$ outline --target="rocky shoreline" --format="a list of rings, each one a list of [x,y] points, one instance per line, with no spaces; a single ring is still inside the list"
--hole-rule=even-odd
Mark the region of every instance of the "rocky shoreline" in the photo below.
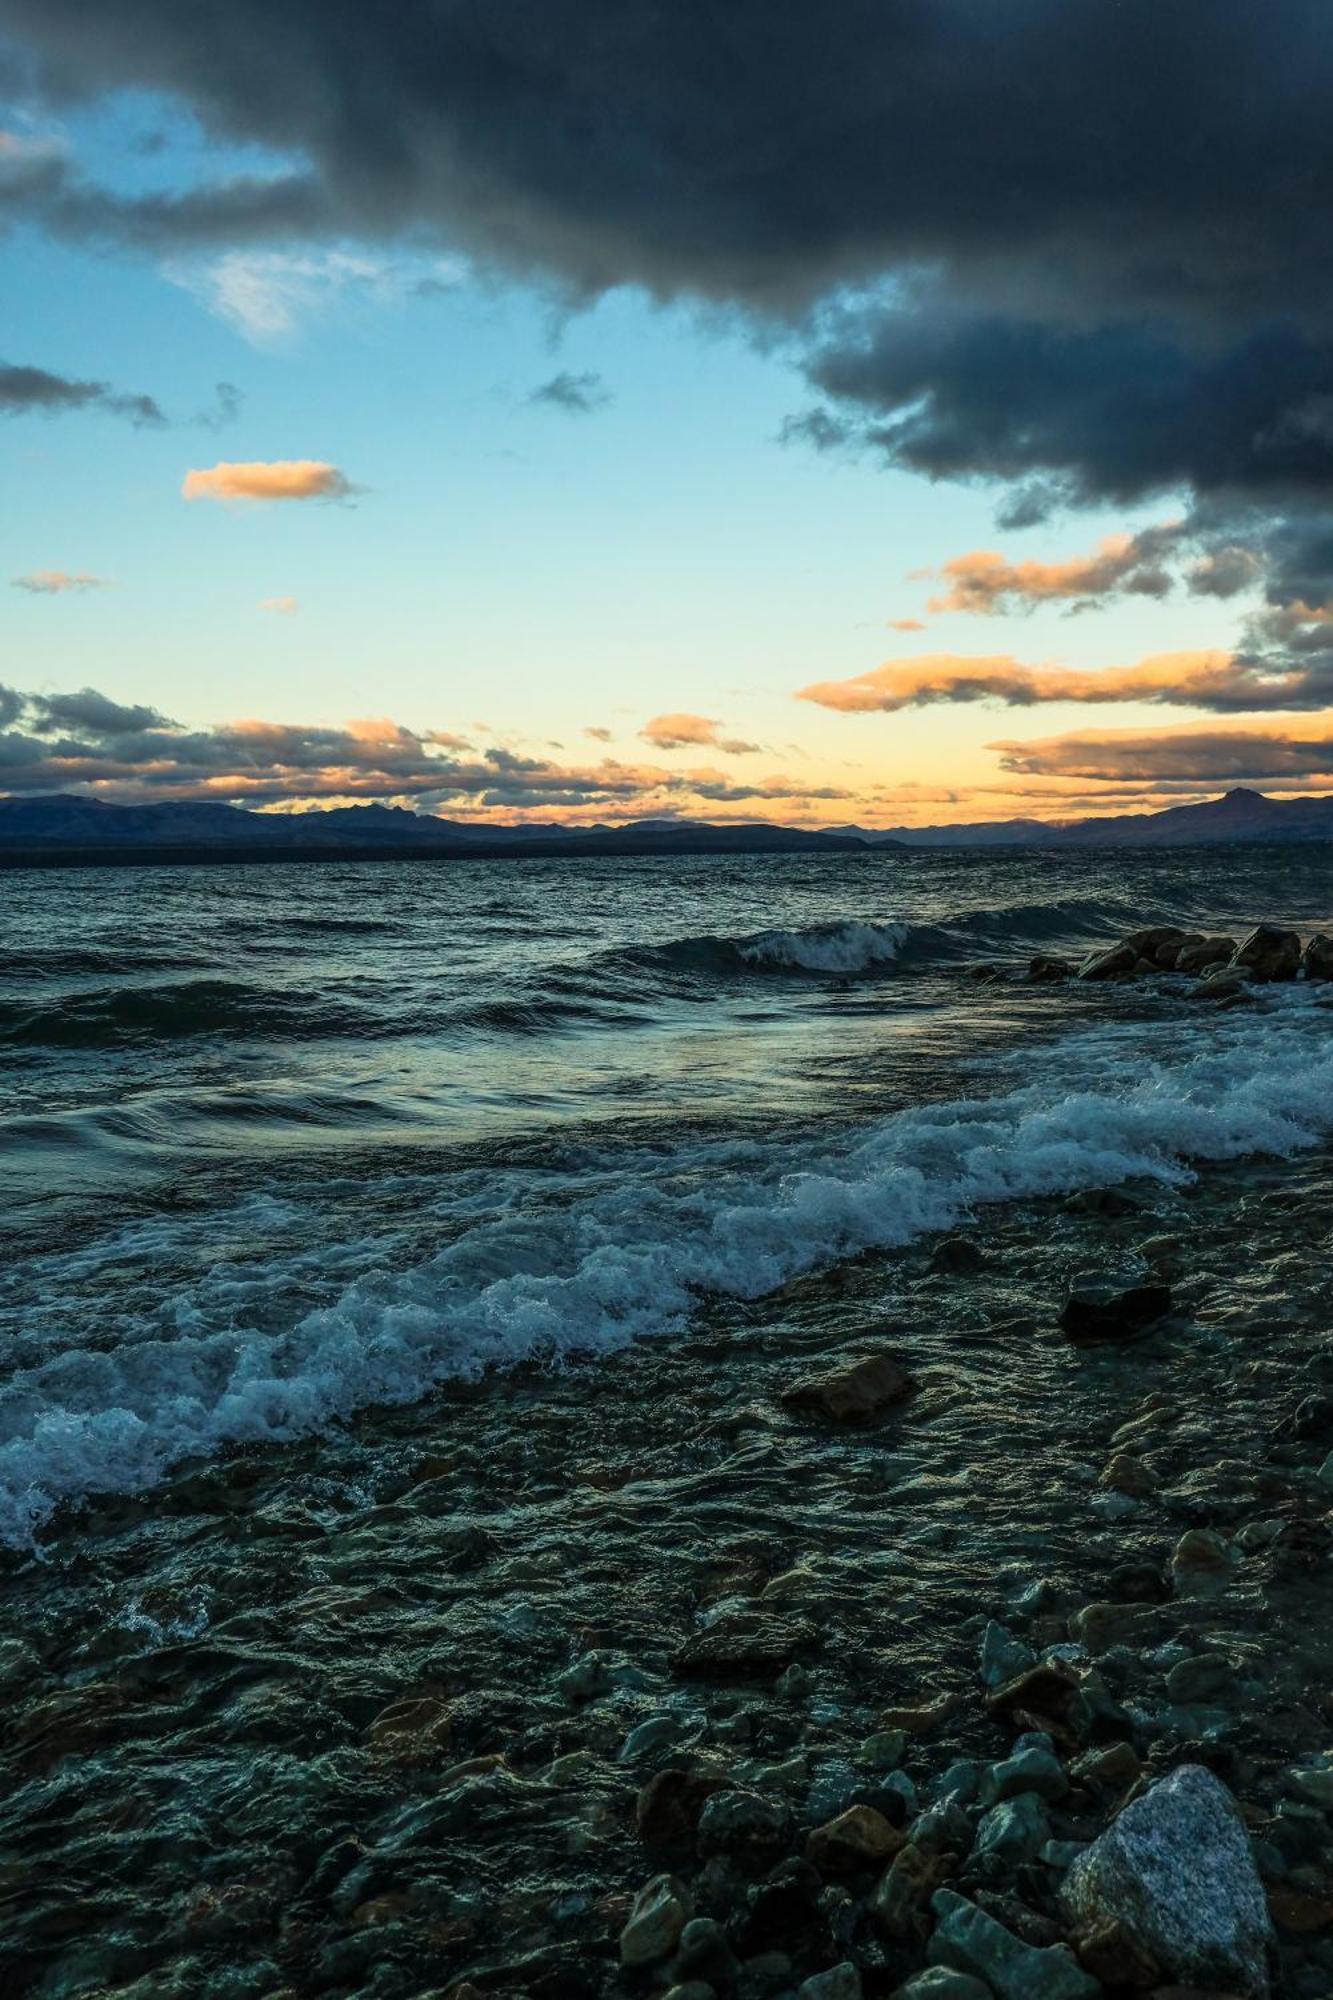
[[[984,1229],[838,1268],[752,1305],[705,1308],[692,1334],[551,1375],[532,1369],[367,1417],[343,1434],[189,1467],[145,1500],[107,1501],[10,1566],[0,1620],[4,1691],[0,1983],[41,2000],[295,2000],[304,1994],[672,2000],[1089,2000],[1101,1993],[1325,1996],[1333,1987],[1333,1623],[1329,1615],[1333,1423],[1328,1220],[1333,1160],[1216,1168],[1192,1187],[1111,1189],[991,1213]]]

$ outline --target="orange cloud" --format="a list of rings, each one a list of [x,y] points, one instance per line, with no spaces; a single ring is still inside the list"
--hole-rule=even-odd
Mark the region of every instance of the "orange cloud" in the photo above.
[[[200,499],[269,501],[321,499],[345,500],[358,490],[337,466],[322,460],[280,460],[276,461],[221,462],[208,469],[189,469],[180,489],[187,502]]]
[[[86,592],[109,587],[107,580],[87,572],[70,573],[57,569],[30,572],[14,578],[12,582],[13,586],[32,594],[55,595]]]
[[[1041,602],[1092,600],[1118,591],[1160,598],[1170,593],[1174,580],[1161,561],[1179,535],[1174,524],[1132,535],[1121,533],[1105,537],[1092,553],[1053,563],[1031,559],[1012,563],[997,551],[982,549],[964,553],[945,563],[937,573],[951,585],[947,592],[928,600],[931,612],[993,613],[1015,604],[1028,609]]]
[[[262,598],[257,607],[263,611],[283,616],[290,616],[295,614],[299,607],[299,601],[295,596],[286,595]]]
[[[758,745],[733,738],[723,738],[718,733],[722,726],[718,720],[686,712],[674,712],[660,715],[647,721],[639,733],[641,738],[659,749],[705,746],[718,749],[728,754],[748,754],[758,750]]]
[[[889,629],[904,632],[912,632],[921,631],[926,629],[924,621],[913,617],[907,616],[888,620]]]
[[[843,712],[891,712],[934,704],[994,701],[1014,706],[1063,701],[1089,704],[1140,701],[1233,711],[1312,706],[1310,679],[1305,668],[1271,666],[1224,651],[1183,651],[1149,656],[1134,665],[1087,670],[1020,663],[1011,656],[927,655],[913,660],[891,661],[849,680],[814,683],[798,691],[797,698]]]

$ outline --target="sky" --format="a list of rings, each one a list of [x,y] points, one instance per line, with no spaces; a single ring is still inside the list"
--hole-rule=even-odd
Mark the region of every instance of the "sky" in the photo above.
[[[1250,783],[1281,795],[1333,789],[1333,286],[1319,225],[1333,187],[1332,44],[1318,5],[954,0],[759,1],[515,0],[221,0],[205,11],[157,0],[0,0],[0,793],[85,792],[115,802],[213,798],[277,811],[378,799],[465,819],[599,821],[666,815],[882,826],[1151,809]]]

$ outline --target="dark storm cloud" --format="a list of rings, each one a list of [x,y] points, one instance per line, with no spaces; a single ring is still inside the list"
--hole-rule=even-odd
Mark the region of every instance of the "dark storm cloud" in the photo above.
[[[117,0],[0,0],[0,17],[39,102],[138,88],[172,95],[219,138],[269,147],[273,170],[142,196],[99,187],[63,154],[19,147],[0,159],[0,208],[69,238],[156,250],[314,236],[430,239],[585,297],[624,283],[740,309],[767,338],[786,333],[827,402],[786,431],[824,448],[859,443],[926,477],[996,482],[1007,523],[1031,526],[1063,505],[1132,502],[1171,488],[1190,497],[1205,564],[1197,588],[1231,587],[1238,549],[1255,555],[1270,602],[1320,604],[1333,594],[1333,268],[1321,220],[1333,203],[1333,36],[1322,0],[1083,0],[833,0],[819,9],[799,0],[404,0],[376,9],[359,0]]]
[[[594,372],[575,373],[562,371],[532,391],[527,400],[533,405],[547,405],[571,414],[590,414],[606,406],[613,400],[600,375]]]
[[[107,382],[66,377],[36,366],[0,363],[0,413],[10,415],[37,414],[52,415],[91,408],[124,417],[137,426],[160,427],[168,421],[157,402],[150,396],[116,391]]]

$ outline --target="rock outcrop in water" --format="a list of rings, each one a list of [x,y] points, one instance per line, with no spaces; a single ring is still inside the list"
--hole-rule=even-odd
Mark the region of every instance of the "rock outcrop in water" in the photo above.
[[[1257,925],[1240,943],[1232,936],[1190,932],[1176,926],[1160,926],[1138,931],[1088,954],[1077,966],[1057,956],[1038,954],[1028,964],[1026,978],[1029,984],[1052,984],[1073,978],[1086,983],[1115,982],[1174,973],[1198,982],[1194,990],[1200,999],[1235,1000],[1252,984],[1333,980],[1333,939],[1317,932],[1304,942],[1297,931],[1264,922]],[[973,976],[985,982],[1004,978],[1002,968],[988,964],[971,968]]]

